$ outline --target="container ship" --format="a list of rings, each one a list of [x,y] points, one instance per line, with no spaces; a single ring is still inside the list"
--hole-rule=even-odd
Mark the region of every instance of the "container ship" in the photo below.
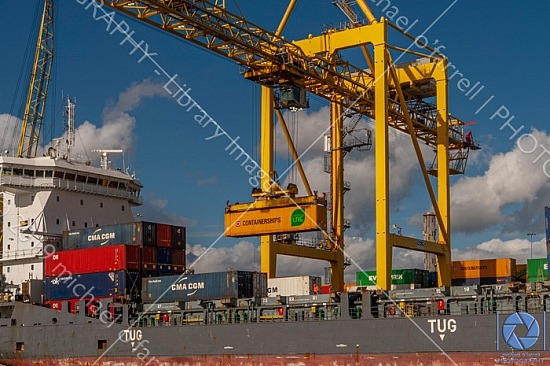
[[[41,157],[36,156],[53,53],[53,0],[45,2],[17,155],[0,157],[3,296],[0,306],[0,364],[7,365],[336,365],[534,365],[549,362],[546,315],[550,299],[550,284],[543,260],[530,262],[532,269],[519,267],[511,257],[489,261],[450,262],[449,175],[464,173],[469,152],[480,146],[464,128],[465,123],[448,113],[446,58],[426,44],[414,51],[389,44],[387,33],[393,30],[410,41],[412,35],[384,18],[376,19],[364,0],[332,2],[349,18],[346,26],[290,43],[282,34],[297,1],[291,1],[276,32],[268,31],[227,10],[224,1],[78,1],[114,21],[113,9],[221,55],[241,65],[244,77],[262,86],[262,161],[262,166],[240,161],[251,176],[253,203],[226,205],[226,235],[232,237],[261,236],[262,272],[235,270],[198,274],[186,267],[186,227],[162,223],[134,220],[131,209],[141,204],[141,182],[123,169],[112,169],[108,155],[121,151],[101,148],[101,167],[79,162],[70,154],[74,138],[74,104],[68,99],[66,151],[55,145]],[[354,149],[368,149],[372,145],[371,134],[353,138],[361,118],[371,118],[376,127],[376,157],[377,272],[358,272],[355,285],[343,289],[344,230],[351,225],[344,217],[344,193],[352,188],[343,175],[344,155]],[[274,149],[272,132],[274,108],[282,128],[286,130],[282,109],[297,110],[309,107],[308,92],[331,102],[331,134],[325,141],[325,171],[331,175],[331,193],[320,196],[310,188],[287,130],[286,139],[308,195],[300,197],[294,183],[284,189],[278,184],[272,164]],[[389,185],[388,128],[410,134],[428,187],[431,173],[438,181],[438,206],[432,187],[430,196],[437,211],[428,217],[424,240],[389,233]],[[276,254],[291,255],[329,261],[332,287],[314,276],[276,278]],[[426,269],[391,270],[393,245],[426,252]],[[182,105],[199,112],[192,117],[204,127],[217,125],[181,88],[168,91]],[[356,67],[342,58],[340,51],[360,46],[367,67]],[[418,139],[438,152],[432,167],[426,166],[418,148]],[[321,241],[302,242],[297,232],[319,231]],[[407,62],[396,65],[391,58],[397,51],[406,56]],[[353,9],[357,4],[367,19],[360,21]],[[111,33],[124,32],[124,20]],[[237,160],[248,156],[232,144],[238,154]],[[178,87],[173,76],[167,86]],[[527,272],[528,280],[521,283],[522,272]],[[344,126],[344,113],[352,123]],[[130,40],[133,32],[123,34]]]

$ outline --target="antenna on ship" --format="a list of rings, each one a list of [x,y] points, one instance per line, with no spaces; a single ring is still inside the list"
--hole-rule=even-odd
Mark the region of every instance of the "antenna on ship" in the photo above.
[[[67,120],[66,144],[67,150],[67,161],[70,156],[71,150],[75,144],[75,104],[71,98],[67,95],[67,104],[65,108],[65,113]]]
[[[123,149],[95,149],[91,152],[101,154],[101,167],[104,169],[111,169],[111,161],[109,161],[109,154],[112,153],[123,153]]]

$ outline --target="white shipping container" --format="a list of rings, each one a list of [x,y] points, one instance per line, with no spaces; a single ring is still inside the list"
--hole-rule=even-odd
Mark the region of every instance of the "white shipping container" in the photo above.
[[[294,277],[281,277],[268,279],[268,297],[282,296],[303,295],[309,295],[320,294],[321,284],[321,277],[311,276],[298,276]]]

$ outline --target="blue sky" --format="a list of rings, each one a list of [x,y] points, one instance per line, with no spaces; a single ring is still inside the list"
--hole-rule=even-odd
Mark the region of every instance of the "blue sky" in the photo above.
[[[535,240],[535,256],[545,255],[543,209],[550,201],[550,164],[546,176],[544,146],[550,147],[545,104],[550,73],[543,65],[550,54],[546,25],[550,10],[550,3],[509,1],[404,1],[368,1],[377,17],[407,17],[415,35],[424,33],[431,45],[445,45],[444,52],[459,72],[449,83],[451,113],[466,121],[476,121],[470,127],[484,149],[472,154],[466,177],[453,177],[453,244],[456,258],[512,256],[523,262],[529,254],[528,232],[539,233]],[[226,144],[218,140],[204,141],[213,133],[200,127],[161,87],[168,78],[154,74],[154,65],[146,59],[140,63],[140,53],[129,54],[132,49],[119,33],[109,34],[104,21],[95,20],[92,9],[71,0],[56,3],[56,66],[49,94],[46,122],[42,135],[45,143],[62,133],[63,92],[77,99],[77,125],[82,126],[79,139],[88,147],[116,148],[119,139],[126,150],[124,159],[144,185],[145,205],[138,210],[146,220],[187,224],[191,254],[199,255],[223,232],[223,211],[226,200],[244,202],[251,200],[247,174],[225,151]],[[147,43],[157,63],[171,75],[178,74],[178,82],[191,88],[190,95],[231,136],[253,157],[259,159],[257,152],[259,125],[259,86],[243,79],[236,64],[202,49],[117,14],[116,20],[130,23],[134,39]],[[36,8],[35,1],[19,3],[0,2],[3,51],[0,60],[0,118],[22,115],[19,98],[26,93],[26,83],[17,81],[21,72],[28,41]],[[392,222],[400,226],[406,235],[421,236],[420,216],[430,207],[407,138],[392,133]],[[372,151],[349,154],[346,177],[356,189],[346,196],[353,227],[347,232],[350,254],[363,266],[371,268],[374,262],[372,219]],[[287,39],[300,39],[346,20],[344,16],[330,1],[300,1],[284,34]],[[258,260],[257,239],[221,239],[205,259],[202,269],[255,267]],[[303,149],[328,125],[326,101],[312,95],[310,109],[295,117],[299,130],[298,148]],[[285,2],[241,1],[236,2],[246,18],[267,29],[275,30],[286,6]],[[327,184],[320,167],[321,153],[318,145],[306,157],[304,164],[321,192]],[[456,84],[461,77],[484,87],[474,100],[469,100]],[[421,263],[420,256],[396,250],[394,266],[411,267]],[[287,151],[278,143],[277,169],[284,170],[287,163]],[[319,263],[300,262],[301,271],[322,273]],[[281,262],[281,273],[289,273],[298,262],[294,259]],[[9,149],[8,137],[2,139],[2,150]],[[228,8],[237,12],[235,2],[227,0]],[[350,52],[358,67],[367,67]],[[516,136],[510,126],[524,129]],[[534,134],[517,141],[521,134],[530,132]],[[508,126],[504,124],[511,116],[515,116]],[[475,114],[488,99],[487,106]]]

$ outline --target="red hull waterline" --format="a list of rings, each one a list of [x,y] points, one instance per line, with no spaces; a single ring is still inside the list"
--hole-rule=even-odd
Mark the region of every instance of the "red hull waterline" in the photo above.
[[[505,365],[550,365],[550,352],[527,352],[517,351],[513,352],[477,353],[473,352],[454,352],[443,354],[436,353],[392,354],[329,355],[297,355],[293,356],[257,355],[233,355],[186,357],[162,357],[142,355],[136,355],[136,357],[104,357],[100,359],[94,358],[68,358],[64,359],[56,358],[26,359],[5,359],[0,361],[0,365],[15,366],[127,366],[161,365],[166,366],[363,366],[482,366]]]

